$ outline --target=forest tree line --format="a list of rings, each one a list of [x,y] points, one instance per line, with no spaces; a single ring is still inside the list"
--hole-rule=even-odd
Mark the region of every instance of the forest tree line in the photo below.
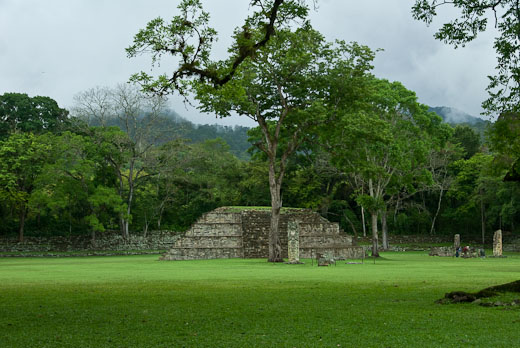
[[[3,236],[25,236],[88,234],[93,238],[106,230],[119,230],[122,235],[145,234],[150,230],[184,231],[202,214],[220,206],[268,206],[270,202],[267,160],[260,152],[253,152],[249,159],[238,158],[223,139],[216,139],[194,142],[184,137],[188,122],[173,118],[164,100],[151,100],[135,89],[122,85],[110,89],[92,89],[78,95],[72,113],[59,107],[55,101],[47,97],[29,97],[25,94],[9,93],[0,96],[1,135],[0,142],[0,231]],[[417,128],[412,127],[417,120],[376,119],[357,117],[340,136],[343,146],[329,143],[336,137],[333,130],[320,127],[324,140],[309,141],[290,159],[282,189],[284,206],[314,209],[332,221],[338,221],[346,232],[358,236],[369,235],[375,221],[384,230],[383,247],[394,234],[462,234],[477,239],[495,229],[518,233],[520,222],[520,189],[517,183],[503,180],[507,170],[498,170],[489,142],[494,139],[490,128],[487,143],[482,143],[479,134],[467,125],[449,126],[423,106],[421,126]],[[399,84],[378,80],[380,91],[396,89],[414,102],[414,94]],[[379,178],[388,185],[381,196],[371,200],[367,178],[371,178],[374,186]],[[258,129],[251,129],[248,134],[253,142],[258,135]],[[362,152],[371,154],[372,162],[361,156]],[[235,128],[237,138],[245,129]],[[378,156],[389,165],[377,162]],[[193,126],[188,132],[195,133]]]

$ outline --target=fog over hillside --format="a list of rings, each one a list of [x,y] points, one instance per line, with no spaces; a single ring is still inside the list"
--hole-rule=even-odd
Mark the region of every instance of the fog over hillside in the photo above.
[[[479,117],[473,116],[462,111],[454,108],[445,106],[440,107],[430,107],[430,111],[435,111],[438,115],[442,117],[445,122],[451,124],[459,124],[463,123],[472,124],[483,123],[487,121]]]

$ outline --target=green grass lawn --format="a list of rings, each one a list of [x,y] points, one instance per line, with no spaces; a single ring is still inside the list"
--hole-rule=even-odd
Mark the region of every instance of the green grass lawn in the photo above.
[[[433,302],[452,290],[476,291],[486,287],[520,279],[520,257],[515,255],[502,259],[461,259],[430,257],[425,253],[389,253],[375,263],[368,259],[364,264],[348,265],[340,261],[336,267],[312,267],[309,259],[304,265],[271,264],[259,259],[247,259],[157,262],[157,255],[68,258],[0,258],[0,347],[519,347],[520,309],[509,307],[483,307],[472,304],[438,305]]]

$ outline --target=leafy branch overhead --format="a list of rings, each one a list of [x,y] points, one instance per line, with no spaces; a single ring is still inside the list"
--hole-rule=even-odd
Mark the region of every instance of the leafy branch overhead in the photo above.
[[[499,114],[505,111],[517,112],[520,108],[520,1],[516,0],[416,0],[412,12],[415,19],[431,24],[439,9],[445,5],[451,6],[460,10],[460,17],[444,24],[435,35],[435,38],[446,43],[452,44],[456,47],[463,46],[476,38],[478,34],[488,29],[489,21],[493,22],[495,28],[498,32],[495,38],[494,47],[497,54],[498,63],[496,67],[496,76],[489,76],[490,82],[487,88],[490,97],[482,104],[488,115]]]
[[[141,29],[135,36],[133,44],[125,50],[130,58],[143,54],[151,54],[153,66],[159,65],[163,56],[171,56],[178,60],[178,67],[169,75],[165,73],[157,76],[142,72],[133,75],[130,80],[137,83],[146,91],[155,94],[163,95],[178,92],[182,95],[186,95],[189,82],[194,79],[209,82],[216,86],[221,86],[228,82],[234,75],[238,67],[246,58],[254,56],[258,49],[263,48],[279,28],[285,27],[295,20],[304,20],[308,13],[308,8],[305,4],[306,0],[251,0],[250,7],[256,10],[248,17],[242,27],[235,30],[233,46],[229,50],[230,56],[227,60],[215,61],[211,60],[211,51],[214,43],[217,39],[217,32],[209,26],[210,15],[204,11],[200,0],[183,0],[178,7],[181,13],[173,18],[169,23],[159,17],[149,22],[145,29]]]

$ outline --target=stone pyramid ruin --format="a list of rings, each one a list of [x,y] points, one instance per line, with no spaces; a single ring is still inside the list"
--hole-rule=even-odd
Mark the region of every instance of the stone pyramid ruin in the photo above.
[[[185,260],[231,258],[268,258],[268,236],[270,228],[270,208],[222,207],[203,215],[182,237],[177,240],[170,250],[163,255],[159,260]],[[298,254],[302,258],[316,257],[316,253],[327,254],[337,259],[364,258],[364,248],[353,245],[352,237],[341,231],[338,224],[330,222],[311,210],[283,208],[280,219],[280,236],[282,247],[282,255],[285,259],[292,254]],[[292,246],[292,253],[289,252],[290,246]]]

